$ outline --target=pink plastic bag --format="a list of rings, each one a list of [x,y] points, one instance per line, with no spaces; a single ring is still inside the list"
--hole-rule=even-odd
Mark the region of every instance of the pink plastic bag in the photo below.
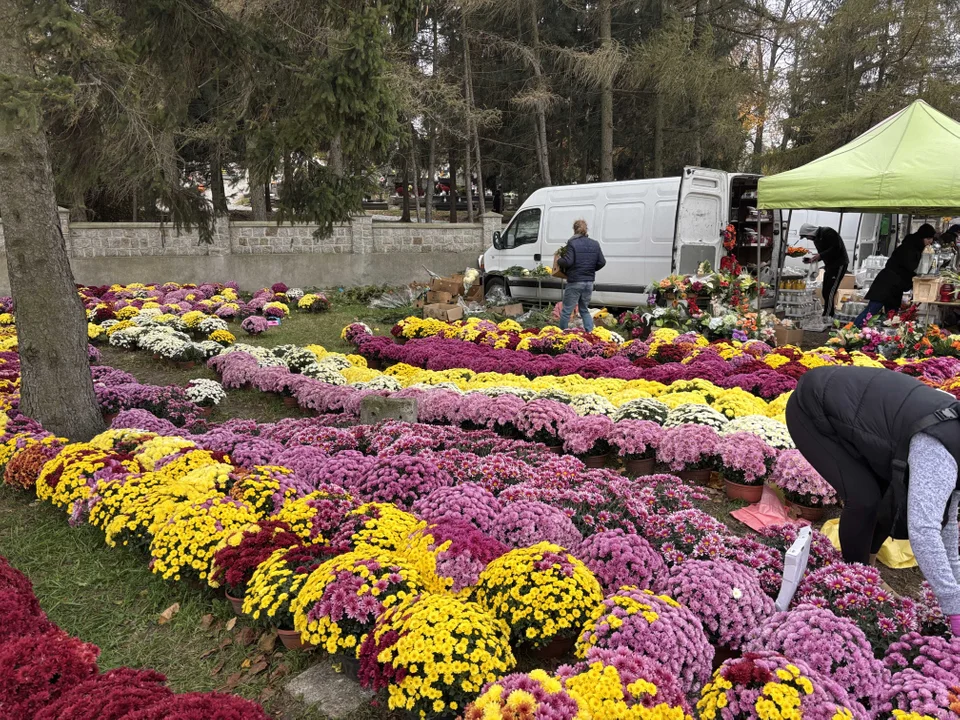
[[[731,516],[742,522],[752,529],[758,531],[767,526],[787,523],[800,524],[810,524],[805,520],[791,518],[786,508],[777,495],[771,488],[765,486],[759,502],[731,512]]]
[[[563,306],[563,302],[559,302],[555,304],[552,315],[553,320],[559,320]],[[571,317],[574,318],[579,317],[579,313],[578,306],[575,305]]]

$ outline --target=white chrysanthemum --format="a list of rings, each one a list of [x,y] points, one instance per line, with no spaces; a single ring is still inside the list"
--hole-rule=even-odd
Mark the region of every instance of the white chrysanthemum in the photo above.
[[[383,390],[394,392],[401,390],[402,386],[397,379],[386,375],[380,375],[369,381],[352,383],[352,386],[359,389],[376,390],[376,391]]]
[[[490,397],[499,397],[505,395],[514,395],[526,401],[532,400],[536,396],[536,392],[528,388],[512,386],[494,386],[492,387],[486,387],[476,391]]]
[[[303,375],[328,384],[340,386],[345,385],[346,381],[342,374],[328,365],[321,365],[318,363],[314,363],[305,367],[301,371]]]
[[[667,428],[675,427],[686,424],[697,424],[709,426],[717,430],[721,429],[729,422],[723,414],[706,405],[695,403],[685,403],[678,406],[669,412],[663,426]]]
[[[729,421],[719,433],[724,436],[738,432],[748,432],[756,435],[762,439],[769,445],[777,449],[794,449],[795,445],[785,424],[775,419],[760,415],[746,415]]]
[[[535,399],[547,399],[566,404],[570,404],[573,398],[571,394],[563,390],[556,388],[549,388],[536,393]]]
[[[623,403],[613,415],[614,422],[626,419],[637,420],[647,420],[663,424],[671,410],[667,405],[655,399],[649,398],[640,398]]]
[[[604,415],[611,416],[615,413],[617,409],[612,403],[601,396],[591,393],[573,396],[569,404],[579,416],[596,415]]]
[[[222,385],[218,382],[208,379],[196,379],[191,380],[186,390],[186,395],[188,400],[202,406],[212,406],[217,405],[226,398],[226,393]]]

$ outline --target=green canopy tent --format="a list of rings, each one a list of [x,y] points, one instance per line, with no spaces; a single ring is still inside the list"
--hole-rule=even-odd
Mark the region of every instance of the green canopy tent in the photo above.
[[[759,179],[758,207],[762,209],[816,209],[840,212],[888,212],[923,215],[951,215],[960,213],[960,124],[918,99],[849,143],[818,159],[795,169]]]

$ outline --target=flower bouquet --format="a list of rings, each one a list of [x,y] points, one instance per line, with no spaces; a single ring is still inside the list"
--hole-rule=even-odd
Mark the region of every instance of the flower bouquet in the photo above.
[[[245,331],[247,334],[255,336],[263,333],[267,331],[268,327],[267,319],[265,317],[257,315],[251,315],[243,320],[241,323],[241,329]]]
[[[275,550],[302,544],[300,538],[291,532],[285,523],[274,521],[263,521],[244,528],[227,536],[220,544],[213,557],[212,568],[207,583],[213,588],[224,586],[227,596],[234,604],[236,609],[240,610],[239,599],[245,595],[247,585],[258,566],[272,555]]]
[[[706,483],[709,479],[710,473],[716,465],[718,455],[720,448],[720,439],[715,430],[705,425],[686,424],[664,430],[657,449],[657,461],[680,474],[682,479],[692,482]]]
[[[809,252],[806,248],[798,246],[788,246],[786,253],[788,257],[795,258],[800,258],[806,256]]]
[[[691,692],[709,678],[714,652],[700,622],[691,612],[669,597],[633,587],[624,587],[604,600],[593,612],[577,642],[576,653],[578,658],[585,658],[590,650],[596,647],[613,650],[623,646],[644,656],[677,677],[685,694]]]
[[[289,606],[294,614],[294,629],[300,632],[303,638],[333,654],[345,653],[357,657],[363,639],[386,609],[419,592],[422,588],[418,572],[412,565],[398,555],[369,546],[337,556],[325,562],[310,574]]]
[[[577,554],[594,574],[606,593],[614,592],[624,586],[630,585],[645,589],[652,589],[667,573],[667,568],[662,558],[649,542],[639,535],[626,533],[621,529],[614,529],[589,535],[580,545]]]
[[[697,717],[703,720],[769,720],[773,718],[802,718],[806,720],[860,720],[869,717],[864,708],[849,697],[842,687],[819,674],[798,658],[788,659],[774,652],[748,652],[741,658],[726,660],[713,675],[712,680],[703,687],[696,709]]]
[[[516,662],[508,642],[509,628],[477,604],[443,595],[424,594],[410,597],[387,610],[364,640],[359,653],[360,665],[359,678],[362,685],[378,690],[386,688],[388,692],[388,707],[392,710],[403,710],[413,717],[445,717],[460,711],[479,694],[485,684],[494,682],[511,671]]]
[[[626,419],[616,423],[607,437],[607,441],[612,449],[615,449],[617,456],[624,460],[627,472],[634,474],[645,475],[652,473],[657,448],[663,434],[662,428],[656,423],[651,421]]]
[[[243,603],[243,612],[263,625],[274,624],[280,632],[281,639],[286,646],[301,647],[301,635],[295,631],[291,602],[299,593],[309,575],[324,562],[330,558],[331,550],[323,545],[311,544],[277,549],[264,561],[257,566],[248,582]]]
[[[751,433],[736,433],[722,438],[719,443],[717,456],[718,460],[717,468],[723,477],[726,493],[729,498],[744,500],[751,503],[760,501],[763,485],[774,459],[776,452],[761,439]]]
[[[465,708],[464,720],[511,720],[522,717],[531,720],[576,720],[583,717],[581,703],[565,690],[561,680],[542,669],[536,669],[528,673],[511,674],[485,686],[481,694]]]
[[[746,651],[770,651],[789,658],[802,658],[813,670],[837,683],[854,699],[868,708],[876,708],[885,684],[889,681],[889,675],[880,661],[874,655],[873,650],[862,631],[849,619],[837,616],[829,610],[808,605],[800,605],[789,611],[776,613],[766,620],[745,646]]]
[[[604,415],[589,415],[584,417],[575,417],[564,420],[559,429],[559,435],[562,440],[565,451],[576,456],[584,462],[587,467],[602,467],[606,462],[610,449],[607,439],[614,427],[613,421]]]
[[[572,641],[603,598],[600,584],[584,563],[565,552],[561,547],[543,541],[530,547],[513,550],[490,563],[480,576],[470,598],[496,617],[507,623],[512,643],[544,648],[555,642]]]
[[[798,450],[787,450],[780,453],[774,463],[770,479],[771,483],[782,489],[787,502],[796,508],[801,517],[813,521],[817,520],[822,516],[824,507],[836,504],[838,500],[835,489],[827,483]]]
[[[884,589],[881,575],[875,568],[857,564],[838,563],[807,574],[801,583],[795,600],[797,604],[808,603],[831,610],[839,616],[848,618],[855,622],[870,642],[877,656],[882,657],[889,645],[899,639],[903,634],[916,628],[917,619],[913,601],[908,598],[898,597]]]
[[[691,560],[674,567],[670,575],[656,589],[675,599],[694,614],[701,622],[712,644],[731,650],[738,650],[746,640],[775,609],[772,600],[763,592],[757,573],[745,566],[731,561],[719,560]]]
[[[330,302],[326,296],[322,293],[309,293],[303,295],[297,302],[297,309],[303,312],[316,313],[320,313],[328,311],[330,307]]]

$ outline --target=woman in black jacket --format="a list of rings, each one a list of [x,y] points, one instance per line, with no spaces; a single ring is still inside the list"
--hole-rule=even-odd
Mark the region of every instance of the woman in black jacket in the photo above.
[[[882,309],[886,312],[895,311],[901,307],[903,293],[911,289],[913,279],[925,248],[933,242],[936,232],[932,225],[924,223],[915,233],[908,235],[900,246],[896,248],[883,269],[873,282],[866,295],[868,302],[867,308],[855,319],[856,327],[862,327],[867,318],[876,314]]]

